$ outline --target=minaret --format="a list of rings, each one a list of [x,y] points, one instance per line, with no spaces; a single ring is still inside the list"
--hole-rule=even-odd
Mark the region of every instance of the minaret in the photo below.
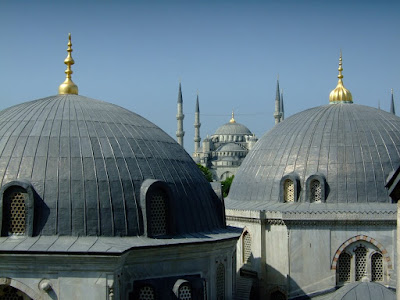
[[[183,147],[184,147],[183,138],[185,133],[183,130],[183,121],[184,117],[183,110],[183,103],[181,87],[181,83],[179,83],[179,89],[177,105],[177,113],[176,117],[177,121],[177,128],[176,135],[178,144],[179,144]]]
[[[284,108],[283,93],[283,88],[281,93],[280,100],[280,110],[281,116],[280,121],[281,123],[284,119]]]
[[[391,101],[390,112],[395,115],[395,111],[394,100],[393,89],[391,89]]]
[[[194,152],[197,153],[199,148],[200,148],[200,140],[201,142],[200,133],[200,125],[201,127],[200,119],[199,100],[199,94],[197,93],[196,105],[195,112],[195,121],[194,126],[195,130],[194,143]]]
[[[59,94],[78,94],[78,88],[76,84],[72,81],[71,76],[72,72],[71,67],[74,63],[74,61],[71,55],[72,49],[71,37],[71,33],[69,33],[69,37],[68,46],[67,50],[68,54],[64,61],[64,62],[67,66],[67,69],[65,70],[66,78],[64,82],[59,86]]]
[[[275,101],[275,113],[274,111],[275,124],[278,124],[280,122],[281,118],[281,114],[280,110],[281,108],[280,99],[279,82],[279,77],[277,80],[276,96]]]

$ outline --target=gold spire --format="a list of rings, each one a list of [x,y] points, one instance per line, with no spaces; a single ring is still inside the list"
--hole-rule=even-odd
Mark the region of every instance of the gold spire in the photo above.
[[[230,120],[230,123],[236,123],[235,119],[234,118],[234,112],[232,109],[232,116]]]
[[[64,62],[67,65],[67,69],[65,70],[66,78],[64,82],[59,86],[59,94],[78,94],[78,88],[75,84],[71,79],[71,74],[74,72],[71,70],[71,66],[75,63],[71,55],[72,50],[71,45],[72,47],[71,39],[71,35],[69,32],[69,37],[68,46],[67,50],[68,54]]]
[[[339,71],[338,79],[338,83],[335,89],[331,91],[330,95],[329,96],[329,101],[331,104],[338,103],[353,103],[352,98],[351,92],[344,87],[342,78],[343,80],[342,70],[343,72],[342,63],[342,52],[340,52],[339,65],[338,71]]]

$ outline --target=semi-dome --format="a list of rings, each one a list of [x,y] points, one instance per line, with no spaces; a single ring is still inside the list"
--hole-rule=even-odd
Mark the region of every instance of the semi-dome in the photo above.
[[[233,151],[235,152],[246,151],[246,150],[242,148],[239,144],[233,143],[230,143],[223,145],[216,150],[218,152],[224,152]]]
[[[0,155],[1,169],[0,180],[3,187],[9,183],[22,182],[30,184],[35,194],[35,215],[33,235],[75,235],[130,236],[143,234],[143,216],[145,208],[141,202],[144,181],[151,179],[163,181],[169,187],[175,223],[174,232],[180,233],[212,230],[222,226],[222,217],[217,208],[219,202],[210,185],[186,151],[157,126],[140,116],[116,105],[73,94],[53,96],[17,105],[0,112]]]

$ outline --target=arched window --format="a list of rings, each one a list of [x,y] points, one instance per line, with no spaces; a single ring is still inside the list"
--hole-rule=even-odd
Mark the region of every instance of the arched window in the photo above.
[[[225,268],[223,264],[221,263],[219,263],[217,268],[216,277],[216,288],[217,300],[221,300],[225,299]]]
[[[191,300],[192,298],[192,291],[190,285],[186,284],[182,285],[181,286],[179,289],[179,299],[182,300]]]
[[[351,261],[351,255],[345,252],[344,252],[340,254],[338,261],[338,281],[341,283],[349,282],[350,281]]]
[[[319,180],[318,180],[315,179],[311,181],[310,186],[310,202],[321,202],[322,198],[322,189],[321,184]]]
[[[153,287],[149,285],[145,285],[140,288],[139,293],[138,299],[141,300],[151,300],[155,299],[155,293]]]
[[[376,281],[385,282],[385,265],[386,261],[382,253],[383,248],[378,249],[376,245],[369,241],[365,241],[366,237],[362,240],[359,240],[350,244],[339,253],[336,265],[336,276],[338,286],[348,282],[362,281],[365,276],[371,281]]]
[[[242,239],[243,258],[243,263],[251,263],[251,252],[252,254],[251,247],[251,237],[249,232],[247,231],[245,232],[244,233]]]
[[[355,279],[356,281],[360,281],[366,274],[367,260],[367,252],[366,248],[362,245],[360,245],[354,250],[355,256]]]
[[[289,179],[286,179],[284,182],[284,202],[294,202],[295,200],[295,189],[293,180]]]
[[[378,253],[374,253],[371,257],[371,280],[374,281],[383,281],[383,258],[382,254],[377,252]]]
[[[149,213],[149,236],[161,236],[167,234],[167,216],[168,212],[167,201],[167,196],[165,192],[161,189],[153,190],[150,197],[148,205]]]
[[[2,235],[6,236],[9,235],[26,235],[26,223],[27,208],[26,206],[28,198],[28,193],[24,188],[17,186],[12,186],[5,191],[3,197]]]

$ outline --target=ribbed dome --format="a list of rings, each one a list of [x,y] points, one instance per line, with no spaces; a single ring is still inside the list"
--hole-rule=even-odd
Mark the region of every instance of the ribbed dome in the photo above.
[[[115,105],[77,95],[57,95],[14,106],[0,112],[0,178],[2,186],[14,180],[24,180],[30,182],[37,195],[35,202],[35,234],[48,235],[68,235],[135,236],[141,234],[142,221],[140,202],[140,189],[144,179],[158,179],[164,181],[170,187],[173,199],[176,233],[196,232],[211,230],[222,226],[222,217],[218,209],[218,199],[201,172],[188,154],[175,141],[159,128],[141,116]]]
[[[351,283],[346,285],[342,287],[334,293],[326,298],[332,300],[396,300],[396,294],[381,284],[374,282],[357,282]]]
[[[251,131],[245,126],[239,123],[231,123],[231,122],[223,125],[217,129],[214,135],[252,135]]]
[[[217,148],[217,152],[228,151],[247,151],[244,149],[239,145],[235,143],[229,143],[224,145],[222,145],[218,150]]]
[[[235,208],[236,203],[256,202],[264,204],[282,202],[280,192],[283,176],[290,174],[298,178],[300,191],[298,201],[307,203],[306,194],[306,181],[310,176],[318,174],[326,178],[326,203],[391,203],[385,184],[388,175],[400,165],[400,118],[392,114],[373,108],[360,105],[343,103],[316,107],[294,115],[277,125],[263,136],[257,143],[244,160],[236,175],[226,204],[227,208]]]

